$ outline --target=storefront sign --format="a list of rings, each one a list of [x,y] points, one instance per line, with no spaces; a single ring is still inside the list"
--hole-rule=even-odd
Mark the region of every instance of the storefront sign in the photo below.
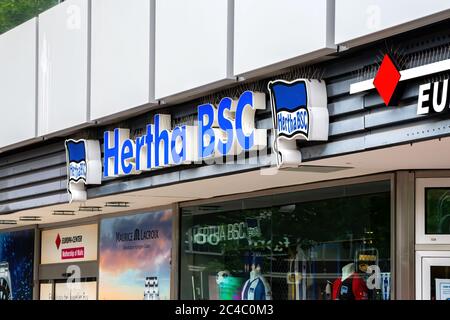
[[[104,300],[141,300],[170,299],[170,266],[172,247],[172,210],[161,211],[103,219],[101,225],[99,276],[99,299]]]
[[[375,78],[351,84],[350,89],[350,94],[361,93],[376,88],[387,106],[390,102],[392,97],[398,86],[399,82],[428,76],[450,70],[450,59],[435,62],[399,71],[388,54],[386,54]],[[419,86],[419,90],[417,108],[417,115],[425,115],[433,112],[436,113],[444,112],[450,108],[448,79],[426,83]]]
[[[449,80],[445,78],[445,80],[432,83],[423,84],[419,87],[419,91],[417,113],[419,115],[423,115],[427,114],[431,112],[439,113],[450,109],[449,100],[449,88],[448,84]]]
[[[240,240],[261,237],[261,228],[258,219],[253,219],[250,221],[237,223],[217,225],[195,226],[190,230],[192,242],[193,245],[203,245],[207,244],[215,246],[227,241],[238,241]]]
[[[173,165],[189,164],[211,158],[240,154],[245,151],[258,150],[267,146],[267,131],[263,129],[256,129],[254,116],[257,109],[265,110],[266,102],[264,93],[246,91],[240,97],[238,101],[228,98],[222,99],[217,107],[211,104],[205,104],[198,107],[197,125],[190,126],[186,125],[171,128],[171,116],[159,114],[154,116],[154,124],[147,125],[145,134],[134,140],[130,139],[130,130],[117,128],[113,131],[104,132],[104,177],[108,177],[133,174],[138,174],[144,171],[152,170]]]
[[[82,202],[87,200],[86,185],[95,184],[101,184],[101,154],[99,141],[93,140],[66,140],[65,144],[66,148],[67,169],[68,183],[67,187],[70,199],[70,202]]]
[[[93,261],[97,260],[98,227],[96,223],[92,225],[89,225],[59,229],[48,230],[42,232],[41,263],[43,264],[60,263],[89,261]]]
[[[274,148],[277,154],[277,164],[279,168],[288,167],[298,167],[302,161],[301,153],[296,144],[296,140],[317,141],[324,141],[328,140],[329,123],[329,116],[327,104],[327,94],[325,81],[300,79],[291,82],[280,80],[270,82],[268,86],[271,98],[272,111],[275,134]]]
[[[34,242],[35,234],[34,230],[23,230],[21,231],[0,233],[0,300],[33,300],[33,282]]]

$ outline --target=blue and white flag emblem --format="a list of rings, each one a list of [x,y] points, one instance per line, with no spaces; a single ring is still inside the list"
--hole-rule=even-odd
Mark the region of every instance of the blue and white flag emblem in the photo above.
[[[82,181],[86,182],[87,173],[86,158],[86,148],[84,140],[77,141],[71,140],[66,141],[66,145],[68,161],[68,171],[69,175],[68,177],[69,181],[76,182]]]
[[[307,92],[306,83],[304,80],[300,80],[292,82],[288,82],[281,80],[270,82],[269,86],[269,90],[271,94],[273,113],[275,117],[275,128],[277,131],[278,136],[282,136],[290,139],[295,138],[300,135],[306,139],[308,139],[309,127],[309,115],[307,107]]]
[[[307,79],[298,79],[293,81],[277,80],[269,82],[268,87],[271,99],[274,133],[274,142],[273,147],[277,157],[277,165],[279,168],[288,167],[298,167],[302,161],[301,151],[297,148],[296,140],[311,141],[325,141],[328,139],[329,121],[326,86],[324,81]]]
[[[101,154],[99,141],[93,140],[66,140],[65,144],[66,148],[67,170],[68,186],[67,186],[70,199],[70,202],[76,201],[80,202],[88,200],[87,199],[86,185],[93,184],[101,184],[101,172],[102,168],[101,159]]]

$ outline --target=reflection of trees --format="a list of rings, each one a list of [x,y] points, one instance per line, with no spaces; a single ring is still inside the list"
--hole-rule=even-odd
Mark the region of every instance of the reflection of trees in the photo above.
[[[32,18],[42,12],[46,10],[54,5],[60,1],[57,0],[0,0],[0,34],[5,32],[26,21]]]
[[[214,249],[215,255],[203,255],[197,251],[195,262],[207,267],[207,271],[214,272],[226,269],[233,273],[243,272],[246,261],[246,255],[250,252],[259,254],[264,257],[262,269],[264,273],[272,269],[272,261],[295,257],[299,248],[308,254],[321,246],[326,246],[330,244],[337,245],[340,249],[345,250],[347,259],[352,257],[357,249],[364,247],[377,247],[381,260],[389,261],[390,257],[390,193],[384,193],[367,195],[332,199],[301,203],[289,206],[260,209],[251,209],[222,213],[218,213],[196,216],[193,221],[195,225],[207,225],[232,224],[241,222],[247,219],[259,219],[261,231],[260,236],[239,240],[221,241]]]

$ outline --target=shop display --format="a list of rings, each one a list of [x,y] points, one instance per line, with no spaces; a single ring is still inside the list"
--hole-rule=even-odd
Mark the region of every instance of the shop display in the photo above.
[[[389,273],[381,273],[382,294],[382,300],[390,300],[391,284],[391,274]]]
[[[289,262],[289,270],[287,283],[288,287],[288,296],[289,300],[306,300],[306,287],[307,257],[301,247],[297,246],[296,250],[294,252],[292,257]]]
[[[241,299],[240,295],[240,291],[242,287],[242,283],[241,279],[230,274],[230,272],[226,270],[217,272],[216,281],[218,294],[217,295],[217,300],[239,300]]]
[[[171,252],[172,246],[172,210],[160,211],[103,219],[100,228],[99,292],[99,299],[104,300],[163,300],[170,299]]]
[[[342,276],[334,281],[333,286],[332,300],[368,300],[368,289],[364,280],[362,276],[357,272],[356,272],[354,263],[350,263],[342,268]]]
[[[33,274],[34,252],[34,229],[25,230],[10,232],[0,233],[0,300],[31,300],[33,297]]]
[[[390,299],[391,216],[390,181],[379,182],[271,195],[261,197],[182,208],[181,289],[181,299],[230,299],[238,290],[242,300],[327,300],[336,299],[373,300]],[[235,279],[240,279],[231,285]]]
[[[251,269],[250,274],[250,278],[246,281],[242,290],[242,300],[272,300],[272,295],[270,286],[265,277],[261,273],[262,257],[254,255],[250,255],[250,260],[249,264]],[[245,269],[248,269],[248,264]]]

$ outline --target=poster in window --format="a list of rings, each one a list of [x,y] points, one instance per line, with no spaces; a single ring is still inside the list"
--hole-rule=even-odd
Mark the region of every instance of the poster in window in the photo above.
[[[170,272],[172,240],[172,210],[160,211],[112,218],[102,219],[100,231],[99,300],[163,300],[170,299]]]
[[[0,300],[33,300],[33,274],[34,252],[34,240],[35,234],[33,229],[0,233]]]

